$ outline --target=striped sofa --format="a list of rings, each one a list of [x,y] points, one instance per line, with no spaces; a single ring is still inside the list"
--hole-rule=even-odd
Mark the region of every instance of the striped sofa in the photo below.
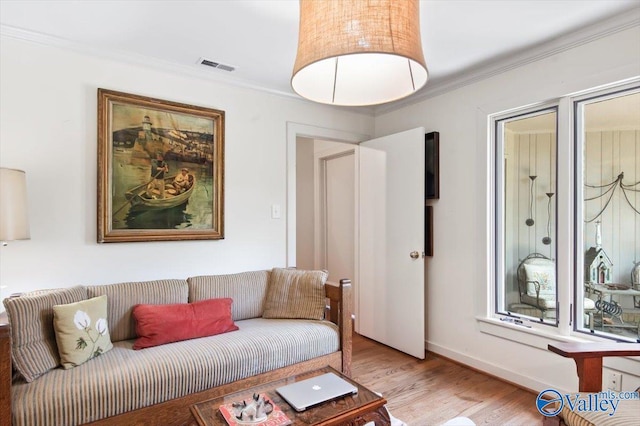
[[[51,293],[21,295],[19,304],[6,304],[10,324],[0,324],[0,423],[17,425],[136,424],[178,425],[192,423],[189,408],[192,404],[258,384],[328,365],[350,375],[351,341],[351,289],[349,280],[342,280],[339,286],[325,284],[325,291],[328,302],[325,320],[269,319],[262,317],[270,271],[256,271],[230,275],[192,277],[186,280],[163,280],[73,288],[76,298],[83,299],[108,295],[108,323],[114,348],[90,361],[68,370],[57,368],[55,347],[29,341],[44,329],[48,334],[52,315]],[[233,298],[232,316],[239,330],[229,333],[172,343],[140,350],[132,350],[135,337],[135,325],[131,312],[136,303],[159,304],[182,303],[222,297]],[[12,362],[30,362],[50,367],[49,371],[29,382],[11,371],[11,343],[33,349]],[[25,320],[19,325],[17,318]]]

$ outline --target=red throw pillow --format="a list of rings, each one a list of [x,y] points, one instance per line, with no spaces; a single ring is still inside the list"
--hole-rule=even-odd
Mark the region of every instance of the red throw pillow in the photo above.
[[[141,349],[178,341],[214,335],[239,330],[231,318],[231,309],[232,299],[227,298],[205,300],[192,303],[180,304],[152,305],[139,304],[134,306],[132,314],[136,321],[136,332],[138,336],[132,349]]]

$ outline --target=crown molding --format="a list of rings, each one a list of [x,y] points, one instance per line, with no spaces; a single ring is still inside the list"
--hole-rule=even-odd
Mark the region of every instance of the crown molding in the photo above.
[[[252,82],[236,77],[230,77],[220,74],[215,70],[201,68],[195,63],[191,65],[184,65],[172,63],[155,58],[124,51],[111,49],[102,49],[83,43],[11,26],[0,24],[0,36],[62,49],[73,51],[80,54],[154,69],[185,76],[214,82],[239,88],[257,91],[317,106],[321,104],[304,99],[292,91],[291,92],[268,88]],[[362,114],[373,117],[374,113],[373,107],[343,107],[326,105],[329,107]]]
[[[543,59],[588,43],[634,27],[640,26],[640,6],[596,23],[571,32],[515,53],[503,55],[492,60],[484,62],[452,77],[427,83],[424,89],[412,96],[389,104],[381,105],[375,108],[375,115],[387,113],[443,94],[494,76]]]
[[[114,49],[102,49],[83,43],[41,33],[10,26],[0,23],[0,36],[73,51],[85,55],[157,69],[177,74],[181,74],[205,80],[218,82],[227,85],[260,91],[279,96],[300,100],[298,96],[292,93],[264,87],[254,83],[235,77],[230,77],[220,74],[215,70],[200,68],[197,63],[190,65],[177,64],[161,60],[156,58]]]

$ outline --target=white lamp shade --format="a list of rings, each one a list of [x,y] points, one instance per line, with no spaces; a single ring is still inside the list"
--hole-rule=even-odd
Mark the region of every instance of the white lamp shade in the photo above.
[[[0,168],[0,241],[8,241],[30,239],[27,205],[26,176],[24,171],[6,168]]]
[[[317,102],[336,105],[355,106],[374,105],[397,100],[410,95],[424,86],[429,78],[421,46],[418,0],[300,0],[300,24],[298,50],[291,83],[294,91],[303,97]]]

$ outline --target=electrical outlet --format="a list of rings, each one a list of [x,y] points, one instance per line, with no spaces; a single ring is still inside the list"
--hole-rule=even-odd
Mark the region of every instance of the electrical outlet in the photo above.
[[[612,373],[608,373],[607,380],[607,389],[620,392],[621,390],[621,386],[622,376],[620,373],[616,373],[610,372]]]

